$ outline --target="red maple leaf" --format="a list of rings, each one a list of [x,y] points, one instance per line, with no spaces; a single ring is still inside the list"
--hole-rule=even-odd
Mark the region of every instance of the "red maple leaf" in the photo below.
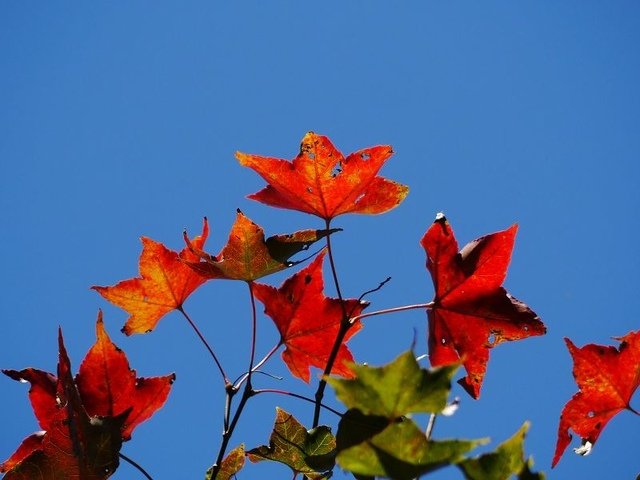
[[[317,230],[303,230],[290,234],[271,236],[265,240],[264,230],[238,210],[235,221],[231,229],[227,243],[216,257],[205,252],[197,245],[189,240],[185,232],[185,241],[193,254],[199,262],[189,261],[185,262],[203,277],[209,279],[224,279],[252,281],[267,275],[283,270],[299,263],[289,260],[293,255],[307,249],[313,243],[328,235],[336,232],[341,229]]]
[[[615,339],[621,342],[619,347],[589,344],[581,348],[576,347],[569,339],[564,338],[574,363],[573,372],[579,391],[568,402],[563,409],[560,418],[556,448],[552,464],[552,468],[557,464],[571,440],[570,428],[582,438],[582,447],[575,449],[577,453],[588,454],[606,425],[616,414],[626,409],[638,414],[630,405],[631,398],[640,384],[640,330]]]
[[[95,480],[108,478],[119,465],[118,455],[122,442],[129,439],[134,428],[164,405],[175,376],[171,375],[151,378],[136,378],[135,371],[130,369],[125,354],[111,342],[105,331],[100,312],[97,322],[97,340],[86,356],[74,381],[68,356],[65,348],[61,331],[59,331],[59,358],[57,376],[40,370],[30,368],[19,371],[3,370],[5,374],[16,380],[31,382],[29,398],[42,431],[28,436],[12,456],[0,465],[0,472],[7,472],[2,480],[31,480],[35,478],[45,478],[49,480],[65,480],[71,478]]]
[[[517,224],[506,230],[490,234],[470,242],[460,252],[452,230],[444,215],[438,214],[435,221],[422,238],[421,243],[427,254],[427,267],[431,274],[435,289],[433,304],[428,313],[429,327],[429,354],[432,365],[437,366],[462,362],[468,374],[460,383],[472,397],[478,399],[489,356],[489,350],[500,343],[544,334],[546,329],[535,313],[526,305],[513,297],[501,286],[506,276],[517,229]]]
[[[377,173],[393,152],[390,146],[378,146],[364,149],[351,154],[345,158],[334,146],[327,137],[309,131],[302,140],[299,154],[292,161],[237,152],[236,155],[241,165],[250,167],[266,180],[269,185],[262,190],[247,197],[272,206],[296,210],[316,215],[328,221],[336,216],[346,213],[375,214],[383,213],[397,206],[407,195],[408,187],[378,176]]]
[[[91,287],[112,303],[128,312],[130,316],[122,330],[126,335],[151,332],[164,315],[176,309],[180,309],[189,295],[208,280],[185,264],[185,262],[196,262],[200,259],[186,247],[179,253],[169,249],[162,244],[151,239],[142,237],[143,249],[139,261],[140,277],[124,280],[110,287],[96,286]],[[203,248],[209,233],[208,223],[205,217],[201,236],[196,237],[190,242],[198,248]]]
[[[265,313],[272,318],[281,336],[281,342],[286,348],[282,354],[282,358],[293,375],[309,383],[310,378],[310,365],[324,370],[346,312],[351,318],[359,315],[368,304],[354,299],[342,300],[326,297],[323,292],[322,262],[325,256],[322,252],[309,265],[286,280],[279,289],[263,284],[253,284],[254,296],[265,305]],[[349,377],[353,376],[350,366],[353,358],[345,343],[361,328],[361,322],[355,322],[345,336],[344,342],[340,347],[331,373]]]

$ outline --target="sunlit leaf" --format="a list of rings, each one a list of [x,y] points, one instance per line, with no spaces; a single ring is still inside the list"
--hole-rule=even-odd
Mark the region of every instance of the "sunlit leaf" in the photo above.
[[[327,137],[309,131],[302,140],[299,155],[291,161],[237,152],[236,156],[241,165],[254,169],[269,185],[262,190],[248,197],[274,207],[297,210],[315,215],[328,220],[345,213],[376,214],[383,213],[397,206],[407,195],[408,187],[378,176],[378,172],[393,152],[391,146],[377,146],[361,150],[344,157],[333,145]]]
[[[490,234],[470,242],[460,252],[452,230],[444,215],[438,214],[435,221],[422,238],[421,243],[427,254],[427,267],[432,277],[435,290],[434,306],[428,310],[429,334],[429,354],[432,365],[436,366],[462,362],[468,374],[460,383],[472,397],[478,398],[487,367],[490,349],[501,343],[544,334],[547,330],[538,317],[529,307],[506,292],[502,286],[510,260],[517,229],[516,224],[506,230]]]
[[[377,415],[393,419],[409,413],[439,413],[445,408],[451,385],[451,379],[459,365],[427,369],[420,368],[412,351],[407,351],[388,364],[382,367],[372,367],[365,365],[356,365],[352,368],[356,378],[350,379],[327,378],[328,383],[336,390],[337,397],[349,408],[355,408],[368,415]]]
[[[280,462],[290,467],[294,472],[303,474],[308,478],[313,480],[328,478],[334,465],[336,442],[329,428],[325,426],[320,426],[308,431],[292,415],[277,407],[274,427],[270,437],[269,444],[252,449],[247,452],[249,459],[253,462],[268,460]]]
[[[640,384],[640,331],[630,333],[617,339],[621,342],[619,347],[588,344],[581,348],[576,347],[569,339],[564,338],[574,362],[573,372],[579,391],[568,402],[563,409],[560,418],[557,443],[552,466],[557,464],[572,438],[569,428],[581,437],[583,445],[589,445],[589,449],[585,449],[583,454],[589,453],[605,426],[613,417],[624,409],[633,410],[630,405],[630,400]]]
[[[323,292],[324,286],[322,274],[322,264],[325,253],[321,253],[306,267],[289,278],[277,289],[268,285],[258,284],[253,285],[254,296],[265,305],[265,313],[272,318],[281,336],[281,342],[285,347],[282,357],[292,374],[306,382],[310,381],[310,367],[314,366],[324,370],[344,316],[344,310],[353,317],[361,313],[368,303],[352,299],[342,300],[326,297]],[[355,322],[346,334],[333,366],[332,373],[350,377],[352,373],[350,366],[353,362],[353,358],[345,343],[361,328],[361,322]]]
[[[143,249],[139,261],[140,277],[124,280],[110,287],[95,286],[91,287],[106,299],[115,305],[127,311],[130,315],[123,329],[124,334],[145,333],[153,330],[164,315],[176,309],[180,309],[188,296],[208,279],[187,266],[184,262],[197,262],[198,258],[186,247],[179,253],[169,249],[159,242],[142,237]],[[208,224],[205,218],[201,236],[195,237],[190,243],[197,248],[203,248],[209,232]]]

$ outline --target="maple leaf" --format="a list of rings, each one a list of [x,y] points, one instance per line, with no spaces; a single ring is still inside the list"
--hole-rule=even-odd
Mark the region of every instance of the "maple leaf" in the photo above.
[[[213,477],[213,467],[208,469],[205,476],[205,480],[230,480],[237,473],[241,470],[245,462],[245,453],[244,444],[241,444],[230,452],[223,460],[219,470],[215,477]]]
[[[545,476],[541,473],[534,473],[529,470],[533,465],[533,461],[531,457],[525,461],[524,454],[524,439],[529,428],[529,423],[525,422],[519,430],[510,438],[498,446],[495,451],[487,453],[475,458],[466,459],[456,465],[462,470],[466,480],[507,480],[514,475],[518,475],[518,479],[523,480],[544,480]]]
[[[364,414],[380,416],[393,419],[412,413],[439,413],[446,407],[451,385],[451,379],[459,365],[454,365],[429,369],[420,368],[412,351],[407,351],[388,364],[382,367],[373,367],[366,365],[356,365],[352,368],[355,378],[351,379],[327,378],[327,382],[336,390],[336,396],[350,409],[356,408]]]
[[[547,330],[536,314],[526,305],[512,296],[501,286],[506,276],[517,229],[517,224],[505,230],[487,235],[470,242],[458,253],[458,245],[451,228],[444,215],[438,214],[435,221],[422,238],[421,243],[427,254],[427,267],[433,279],[435,294],[433,305],[428,311],[429,331],[429,355],[433,366],[462,362],[468,375],[459,382],[473,398],[478,398],[488,362],[490,349],[503,342],[544,334]]]
[[[97,341],[85,358],[75,381],[72,375],[70,361],[65,348],[61,330],[58,337],[59,347],[59,358],[57,376],[40,370],[30,368],[19,371],[3,370],[5,374],[16,380],[31,382],[29,398],[42,431],[27,437],[12,456],[0,465],[0,472],[6,472],[3,480],[24,480],[38,478],[57,480],[76,478],[95,480],[108,478],[119,465],[118,456],[122,441],[130,439],[132,431],[138,424],[148,418],[164,404],[175,375],[155,378],[135,378],[135,371],[130,370],[124,353],[111,343],[105,331],[100,313],[97,323]]]
[[[246,453],[252,462],[258,462],[264,460],[278,461],[288,466],[296,473],[303,473],[307,479],[317,480],[329,478],[330,472],[334,465],[336,442],[328,426],[320,426],[308,431],[294,416],[280,408],[276,406],[276,417],[273,430],[268,444],[250,450]]]
[[[169,249],[163,244],[142,236],[143,249],[139,261],[140,277],[125,280],[109,287],[97,286],[91,287],[110,302],[128,312],[130,316],[122,330],[126,335],[151,332],[164,315],[174,310],[181,308],[188,296],[204,283],[207,279],[186,265],[185,262],[197,262],[199,258],[186,247],[179,253]],[[203,248],[209,233],[208,221],[204,218],[202,234],[190,241],[196,248]]]
[[[346,412],[340,422],[336,438],[338,453],[335,460],[340,467],[357,475],[369,477],[382,477],[400,480],[409,480],[463,460],[463,454],[479,445],[486,443],[486,439],[472,440],[447,440],[437,441],[428,439],[415,422],[406,416],[392,421],[384,417],[365,415],[355,408]]]
[[[299,263],[289,260],[293,255],[307,249],[310,245],[326,236],[341,230],[339,229],[317,230],[304,230],[293,233],[273,236],[265,240],[264,230],[245,216],[239,209],[235,221],[231,229],[228,241],[218,255],[213,256],[205,252],[194,243],[190,242],[185,232],[185,240],[193,255],[195,255],[199,262],[190,261],[186,263],[200,275],[208,279],[226,279],[252,281],[267,275],[283,270]]]
[[[310,132],[303,137],[299,155],[292,161],[237,152],[236,156],[241,165],[250,167],[270,184],[262,190],[247,197],[275,207],[297,210],[319,216],[327,221],[339,215],[347,213],[374,214],[383,213],[397,206],[407,195],[408,187],[376,175],[380,169],[393,152],[391,146],[378,146],[364,149],[351,154],[345,158],[334,146],[327,137]]]
[[[581,348],[576,347],[569,339],[564,338],[574,363],[573,372],[579,391],[568,402],[563,409],[560,418],[557,442],[552,467],[557,464],[572,438],[569,428],[582,438],[583,447],[576,449],[576,453],[588,454],[606,425],[616,414],[626,409],[638,414],[630,405],[631,398],[640,384],[640,330],[615,339],[621,342],[619,347],[588,344]]]
[[[451,379],[459,365],[452,365],[428,369],[420,368],[412,351],[406,351],[388,364],[381,367],[358,365],[353,366],[354,379],[327,378],[327,382],[336,390],[336,396],[350,409],[341,417],[336,438],[338,455],[337,462],[341,467],[358,475],[370,477],[381,476],[397,479],[412,479],[462,459],[462,454],[485,441],[434,441],[429,439],[409,417],[413,413],[441,413],[446,406],[451,386]]]
[[[277,289],[267,285],[256,283],[253,287],[254,296],[265,305],[265,312],[274,322],[281,336],[281,342],[286,348],[282,354],[282,358],[293,375],[309,383],[310,378],[310,366],[325,368],[346,311],[352,318],[360,314],[369,303],[351,299],[340,300],[324,296],[323,289],[322,263],[325,253],[319,255],[306,267],[289,278]],[[362,327],[361,322],[355,322],[347,332],[343,343],[340,347],[331,373],[349,377],[353,375],[349,366],[354,360],[345,343]]]

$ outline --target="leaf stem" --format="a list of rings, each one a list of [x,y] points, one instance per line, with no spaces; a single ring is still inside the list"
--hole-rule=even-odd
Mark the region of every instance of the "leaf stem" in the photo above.
[[[257,319],[255,299],[253,293],[253,281],[247,281],[250,296],[252,323],[252,332],[250,358],[248,372],[242,382],[246,381],[240,401],[234,414],[229,422],[232,397],[237,393],[239,386],[237,387],[229,382],[226,385],[226,398],[224,422],[224,430],[222,436],[222,440],[215,464],[213,465],[211,478],[215,479],[221,467],[226,451],[227,447],[248,400],[257,393],[253,390],[251,379],[254,369],[256,343],[257,329]],[[278,349],[279,345],[268,353],[266,358]]]
[[[149,480],[153,480],[153,478],[147,473],[143,467],[142,467],[136,462],[122,453],[118,454],[120,458],[128,463],[138,470],[143,475]]]
[[[197,326],[186,312],[182,306],[180,306],[176,309],[181,312],[206,348],[212,357],[221,375],[226,386],[231,383],[228,378],[222,366],[215,353]]]
[[[292,392],[276,389],[260,389],[258,390],[254,390],[254,394],[267,393],[274,393],[293,397],[304,400],[310,403],[314,403],[315,405],[315,400],[309,397],[298,394]],[[342,413],[324,404],[321,404],[321,407],[333,413],[338,416],[342,417],[343,415]]]
[[[354,323],[359,320],[369,317],[380,315],[405,311],[415,309],[428,309],[434,306],[434,302],[427,302],[429,303],[415,304],[402,306],[385,309],[383,309],[376,311],[364,313],[360,315],[351,318],[349,323]]]
[[[334,342],[322,376],[326,376],[330,374],[338,354],[340,348],[349,329],[351,328],[352,324],[349,320],[349,314],[346,310],[339,283],[336,269],[333,257],[330,235],[326,237],[328,255],[332,274],[337,294],[342,308],[343,316],[336,338]],[[318,427],[320,416],[320,412],[322,401],[326,387],[326,380],[322,378],[319,383],[315,395],[315,404],[312,428]],[[325,219],[326,230],[330,230],[330,219]]]
[[[249,365],[247,377],[247,385],[251,385],[251,378],[253,371],[254,366],[256,345],[257,329],[257,322],[256,305],[254,296],[253,291],[253,282],[248,280],[247,284],[249,289],[250,301],[251,303],[252,325],[251,348]]]
[[[212,469],[212,474],[211,478],[215,478],[219,471],[229,442],[232,436],[238,421],[249,398],[253,396],[255,393],[251,386],[250,380],[248,380],[243,391],[240,401],[231,421],[224,430],[222,436],[222,440],[216,461]],[[230,388],[235,392],[233,387]]]
[[[261,366],[265,364],[276,351],[283,345],[282,341],[281,341],[273,347],[253,368],[252,371],[255,373]],[[243,373],[234,383],[234,387],[237,391],[240,387],[248,377],[248,372]]]
[[[435,424],[437,416],[435,413],[432,413],[429,418],[427,426],[425,431],[425,435],[428,441],[431,439],[432,434]]]

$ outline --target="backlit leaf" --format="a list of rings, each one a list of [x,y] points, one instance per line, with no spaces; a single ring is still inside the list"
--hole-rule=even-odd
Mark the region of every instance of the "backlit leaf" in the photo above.
[[[108,478],[119,465],[118,456],[122,441],[129,439],[134,428],[162,407],[168,395],[174,376],[151,378],[136,378],[135,371],[130,370],[124,353],[112,344],[104,329],[100,313],[97,324],[97,340],[86,356],[75,380],[72,376],[70,362],[65,348],[61,330],[59,334],[59,358],[57,375],[30,368],[19,371],[3,370],[5,374],[14,379],[31,383],[29,397],[39,424],[43,430],[26,438],[15,453],[0,466],[0,472],[7,472],[2,480],[22,480],[40,478],[54,480],[65,480],[71,478],[94,480]]]
[[[310,245],[330,234],[337,232],[340,229],[320,230],[302,230],[292,234],[272,236],[265,240],[264,231],[260,226],[254,223],[238,210],[235,221],[230,233],[228,242],[218,255],[213,256],[205,252],[194,243],[189,241],[185,233],[185,240],[192,252],[199,261],[191,261],[187,264],[206,279],[226,279],[252,281],[270,274],[283,270],[299,263],[289,259],[295,254],[308,249]]]
[[[205,477],[205,480],[230,480],[237,473],[241,470],[245,462],[245,454],[244,443],[229,452],[228,454],[223,460],[220,468],[216,476],[213,478],[213,467],[207,470]]]
[[[487,453],[475,458],[465,460],[459,463],[458,466],[464,474],[467,480],[507,480],[516,474],[520,480],[535,478],[544,479],[544,475],[540,474],[535,474],[530,471],[532,464],[532,460],[525,461],[524,454],[524,440],[530,424],[525,423],[512,437],[498,446],[494,452]]]
[[[356,378],[351,379],[327,378],[327,382],[336,390],[337,397],[349,408],[355,408],[368,415],[376,415],[393,419],[411,413],[439,413],[445,408],[451,385],[451,379],[459,365],[427,369],[420,368],[412,351],[407,351],[388,364],[382,367],[372,367],[365,365],[356,365],[352,368]]]
[[[304,474],[307,478],[315,480],[329,478],[330,472],[334,465],[336,443],[329,428],[325,426],[320,426],[308,431],[292,415],[277,407],[275,423],[268,445],[257,447],[247,452],[249,459],[253,462],[265,460],[278,461],[290,467],[294,472]]]
[[[574,363],[573,372],[579,391],[568,402],[563,409],[560,418],[557,442],[552,467],[557,464],[572,438],[569,428],[581,437],[583,445],[589,444],[589,449],[585,449],[585,454],[589,452],[608,422],[617,414],[625,409],[634,411],[630,405],[631,398],[640,384],[640,330],[616,339],[621,342],[619,347],[589,344],[581,348],[576,347],[569,339],[564,338]]]
[[[265,313],[272,318],[281,336],[281,342],[285,347],[282,357],[292,374],[306,382],[310,380],[310,367],[314,366],[324,370],[344,316],[343,309],[353,317],[361,313],[368,303],[349,298],[342,302],[338,299],[326,297],[323,292],[322,264],[325,253],[321,253],[306,267],[286,280],[279,289],[263,284],[254,284],[253,289],[255,297],[265,305]],[[361,328],[361,322],[355,322],[348,331],[340,348],[331,373],[346,376],[352,376],[351,365],[353,358],[345,343]]]
[[[385,428],[359,443],[339,450],[336,460],[339,466],[344,469],[359,475],[389,478],[397,480],[410,480],[462,460],[466,452],[485,442],[484,440],[444,440],[440,441],[428,440],[422,430],[411,420],[406,417],[388,423]],[[353,429],[354,416],[346,416],[341,420],[338,432],[338,445],[345,430]],[[360,424],[364,421],[365,416],[357,419]],[[371,429],[372,433],[376,431],[376,427]],[[380,417],[374,422],[379,422]]]
[[[327,137],[310,132],[303,137],[299,155],[291,161],[236,152],[236,156],[241,165],[254,169],[269,185],[262,190],[248,197],[274,207],[297,210],[315,215],[328,220],[345,213],[377,214],[385,212],[397,206],[407,195],[408,187],[378,176],[378,172],[393,152],[391,146],[377,146],[361,150],[344,157],[333,145]]]
[[[140,277],[124,280],[110,287],[95,286],[91,287],[106,299],[115,305],[127,311],[130,315],[122,331],[126,334],[145,333],[153,330],[164,315],[176,309],[180,309],[189,295],[208,279],[187,266],[184,262],[196,262],[200,259],[186,247],[179,253],[169,249],[159,242],[142,237],[143,249],[139,261]],[[190,242],[197,248],[203,248],[209,232],[207,220],[205,218],[201,236],[196,237]]]
[[[422,238],[421,243],[427,254],[427,267],[431,274],[435,290],[434,306],[428,311],[429,331],[429,354],[432,365],[436,366],[462,362],[468,374],[460,383],[472,397],[478,398],[488,362],[490,349],[501,343],[544,334],[547,330],[538,317],[529,307],[506,292],[502,286],[510,260],[517,229],[516,224],[506,230],[487,235],[470,242],[458,253],[458,245],[451,228],[444,215],[438,214],[435,221]]]

